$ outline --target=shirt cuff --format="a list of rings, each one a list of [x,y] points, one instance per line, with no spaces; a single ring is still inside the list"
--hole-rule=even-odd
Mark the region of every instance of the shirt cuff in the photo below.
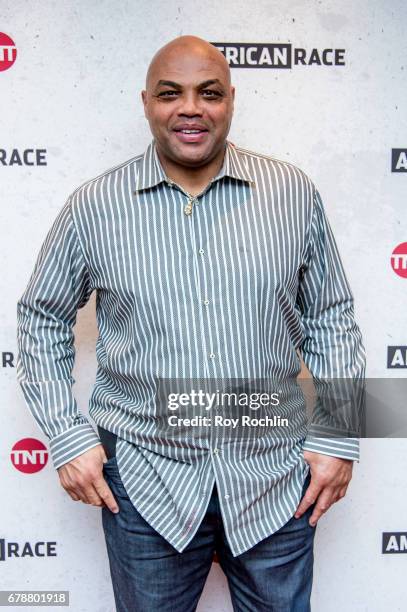
[[[100,439],[92,426],[88,423],[83,423],[74,426],[49,440],[50,453],[55,469],[57,469],[66,463],[101,443]]]
[[[359,462],[360,456],[360,443],[358,438],[337,437],[331,438],[311,436],[307,436],[301,449],[313,452],[351,460]]]

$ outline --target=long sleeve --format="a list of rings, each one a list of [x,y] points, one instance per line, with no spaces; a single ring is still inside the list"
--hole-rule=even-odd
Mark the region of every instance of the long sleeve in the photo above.
[[[304,362],[311,373],[317,394],[317,399],[313,415],[303,449],[325,454],[359,461],[360,410],[364,407],[363,383],[365,375],[365,351],[360,330],[354,318],[353,295],[349,286],[334,237],[326,215],[320,195],[315,188],[313,200],[314,205],[309,237],[307,263],[303,271],[296,303],[300,309],[304,339],[300,348]],[[347,436],[340,431],[352,431],[352,435]]]
[[[71,202],[69,198],[52,225],[43,243],[27,286],[17,305],[17,377],[29,409],[43,433],[49,440],[50,453],[55,469],[100,443],[99,437],[85,416],[80,413],[72,391],[74,380],[72,376],[75,354],[73,327],[76,321],[77,310],[86,304],[92,292],[91,283],[72,217]]]

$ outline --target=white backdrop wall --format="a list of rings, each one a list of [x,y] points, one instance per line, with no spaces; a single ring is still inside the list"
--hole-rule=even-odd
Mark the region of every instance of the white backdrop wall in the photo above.
[[[387,346],[407,346],[405,307],[407,280],[393,271],[389,259],[395,246],[407,241],[406,174],[391,172],[391,148],[407,148],[407,39],[407,3],[401,0],[294,0],[283,2],[275,0],[182,2],[173,0],[108,1],[100,0],[42,1],[0,0],[0,31],[13,39],[18,53],[13,66],[0,72],[1,288],[0,334],[2,351],[0,432],[0,558],[0,589],[70,590],[70,609],[76,612],[113,612],[114,604],[99,508],[73,502],[61,487],[50,460],[29,473],[23,471],[12,448],[30,438],[47,443],[27,410],[15,377],[16,335],[16,303],[24,289],[43,239],[68,195],[82,182],[143,151],[151,138],[140,100],[146,68],[154,52],[167,41],[181,34],[195,34],[213,42],[284,43],[307,50],[344,49],[344,65],[297,65],[289,69],[234,68],[231,75],[236,88],[236,111],[229,139],[239,145],[295,163],[307,173],[319,188],[354,292],[356,316],[364,336],[370,377],[406,377],[406,368],[387,368]],[[384,440],[361,440],[361,458],[346,497],[321,519],[316,531],[314,584],[312,602],[314,612],[405,610],[407,556],[382,554],[382,532],[407,532],[406,500],[407,442],[395,438]],[[76,332],[75,394],[84,413],[96,374],[95,344],[97,335],[94,297],[79,313]],[[225,580],[218,565],[214,565],[199,605],[199,612],[224,612],[232,610]],[[10,164],[13,150],[43,149],[46,165]],[[21,555],[25,543],[56,542],[49,556]],[[7,554],[9,542],[18,543],[20,556]]]

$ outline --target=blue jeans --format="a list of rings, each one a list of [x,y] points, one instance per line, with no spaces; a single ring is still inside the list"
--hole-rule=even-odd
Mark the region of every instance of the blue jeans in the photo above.
[[[128,497],[117,468],[116,457],[112,457],[104,466],[104,475],[119,505],[120,513],[114,514],[106,507],[102,507],[102,518],[117,612],[193,612],[196,608],[216,551],[221,566],[227,578],[234,610],[240,612],[309,612],[313,572],[313,545],[315,529],[308,524],[313,506],[299,519],[292,518],[279,530],[239,556],[233,557],[225,537],[217,494],[214,488],[205,517],[193,539],[181,554],[149,525],[138,512]],[[310,480],[309,473],[303,487],[303,495]]]

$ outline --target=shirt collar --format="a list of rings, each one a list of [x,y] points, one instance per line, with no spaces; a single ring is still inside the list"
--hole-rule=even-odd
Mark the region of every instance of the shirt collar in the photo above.
[[[139,167],[135,184],[135,191],[152,188],[162,182],[170,182],[164,171],[157,154],[155,140],[153,139],[148,146],[139,163]],[[215,177],[212,182],[227,176],[240,180],[255,183],[249,171],[247,164],[243,156],[230,141],[226,141],[225,157],[221,169]]]

